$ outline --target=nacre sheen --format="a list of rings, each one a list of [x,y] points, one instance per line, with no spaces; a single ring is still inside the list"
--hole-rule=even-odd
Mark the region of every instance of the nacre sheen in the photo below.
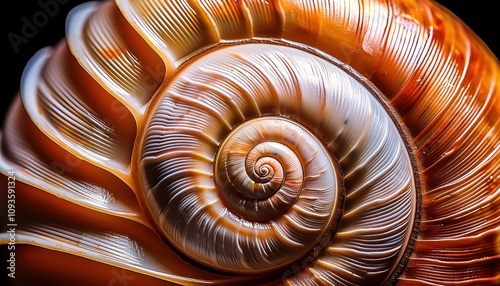
[[[500,283],[500,63],[482,41],[455,16],[433,1],[241,0],[107,0],[79,5],[67,16],[66,37],[53,47],[46,47],[35,54],[26,67],[21,80],[21,90],[11,106],[1,133],[0,182],[7,187],[15,175],[15,186],[2,192],[8,199],[7,210],[15,208],[14,222],[2,215],[1,245],[16,256],[16,278],[8,281],[13,285],[29,285],[42,282],[53,285],[110,285],[118,281],[132,285],[277,285],[481,284],[492,285]],[[12,242],[8,223],[15,223],[15,246]]]
[[[248,273],[278,268],[296,261],[309,252],[331,228],[333,218],[339,211],[344,213],[337,237],[350,236],[356,245],[333,240],[326,251],[334,254],[343,248],[357,247],[360,253],[357,257],[338,255],[334,258],[320,256],[318,260],[331,259],[332,266],[357,261],[380,259],[379,269],[389,269],[402,251],[411,231],[416,202],[416,190],[410,158],[397,128],[379,102],[362,84],[328,61],[296,48],[259,43],[240,45],[219,49],[193,62],[174,78],[159,101],[151,107],[154,111],[147,121],[140,166],[147,201],[165,234],[174,244],[196,260],[223,271]],[[248,169],[257,168],[265,158],[275,161],[266,163],[273,174],[269,187],[278,191],[267,198],[252,194],[267,186]],[[344,206],[338,203],[339,192],[348,194]],[[352,228],[370,224],[370,228],[353,234]],[[342,169],[344,182],[339,184],[337,165]],[[368,238],[386,237],[384,244]],[[314,264],[315,271],[326,271],[320,264]]]

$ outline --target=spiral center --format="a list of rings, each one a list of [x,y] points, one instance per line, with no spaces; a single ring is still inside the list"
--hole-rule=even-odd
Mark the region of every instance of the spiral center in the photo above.
[[[330,155],[317,138],[301,126],[293,121],[285,118],[273,116],[266,116],[247,121],[236,128],[230,133],[221,145],[216,155],[215,172],[215,177],[220,194],[227,206],[233,213],[244,219],[254,221],[267,221],[284,214],[294,205],[301,195],[304,185],[311,158],[315,158],[316,164],[334,170]],[[327,192],[335,198],[337,180],[334,173],[324,171]]]
[[[247,198],[256,199],[264,199],[274,194],[280,187],[283,181],[283,172],[282,165],[276,157],[268,154],[262,155],[264,151],[262,147],[269,149],[274,149],[279,150],[287,147],[274,142],[265,142],[255,146],[248,154],[245,160],[245,165],[246,173],[250,179],[255,183],[253,189],[244,188],[238,191]]]

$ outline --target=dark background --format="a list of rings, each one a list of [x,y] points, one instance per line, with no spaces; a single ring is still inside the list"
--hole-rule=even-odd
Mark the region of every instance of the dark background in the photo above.
[[[19,82],[24,67],[32,55],[42,47],[55,45],[64,35],[65,21],[67,13],[75,6],[86,1],[80,0],[40,0],[44,2],[58,3],[58,12],[48,18],[47,24],[39,28],[35,36],[28,40],[28,43],[19,45],[19,52],[15,52],[7,37],[8,33],[12,32],[21,35],[21,29],[23,25],[22,18],[25,17],[31,20],[34,14],[41,10],[37,0],[17,0],[9,2],[10,9],[4,4],[2,15],[3,25],[1,25],[2,51],[0,66],[0,124],[3,123],[4,115],[13,97],[19,89]],[[442,4],[462,19],[490,48],[500,59],[500,48],[499,44],[500,38],[500,14],[495,6],[498,1],[471,1],[441,0],[437,2]]]

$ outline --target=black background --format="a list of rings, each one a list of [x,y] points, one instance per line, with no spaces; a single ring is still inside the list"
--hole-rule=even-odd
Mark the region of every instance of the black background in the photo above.
[[[45,46],[51,46],[57,43],[64,35],[65,21],[67,13],[75,6],[86,1],[82,0],[56,0],[62,3],[58,5],[59,11],[48,19],[47,24],[39,28],[35,36],[30,39],[28,43],[19,45],[19,52],[15,52],[7,37],[8,33],[12,32],[20,35],[23,24],[22,18],[32,19],[33,15],[41,9],[36,0],[18,0],[9,2],[10,9],[4,4],[2,15],[3,22],[1,36],[2,36],[1,49],[2,53],[0,65],[0,124],[3,123],[4,115],[13,97],[19,89],[19,82],[23,69],[27,62],[34,53]],[[499,33],[500,23],[498,11],[495,5],[499,1],[471,1],[441,0],[437,2],[442,4],[459,17],[485,42],[500,59]],[[50,0],[40,0],[46,2]]]

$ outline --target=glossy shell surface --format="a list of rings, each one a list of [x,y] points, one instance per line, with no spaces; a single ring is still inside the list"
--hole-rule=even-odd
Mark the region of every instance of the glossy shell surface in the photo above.
[[[3,187],[15,176],[16,188],[4,188],[3,195],[15,197],[15,226],[16,286],[45,281],[56,284],[108,285],[125,282],[129,285],[208,284],[274,285],[483,284],[500,284],[500,63],[479,38],[455,16],[432,1],[399,1],[201,0],[197,1],[117,0],[80,4],[67,16],[66,39],[35,54],[23,72],[20,92],[10,109],[1,136],[0,170]],[[11,239],[8,228],[0,234],[0,242],[7,247]]]

